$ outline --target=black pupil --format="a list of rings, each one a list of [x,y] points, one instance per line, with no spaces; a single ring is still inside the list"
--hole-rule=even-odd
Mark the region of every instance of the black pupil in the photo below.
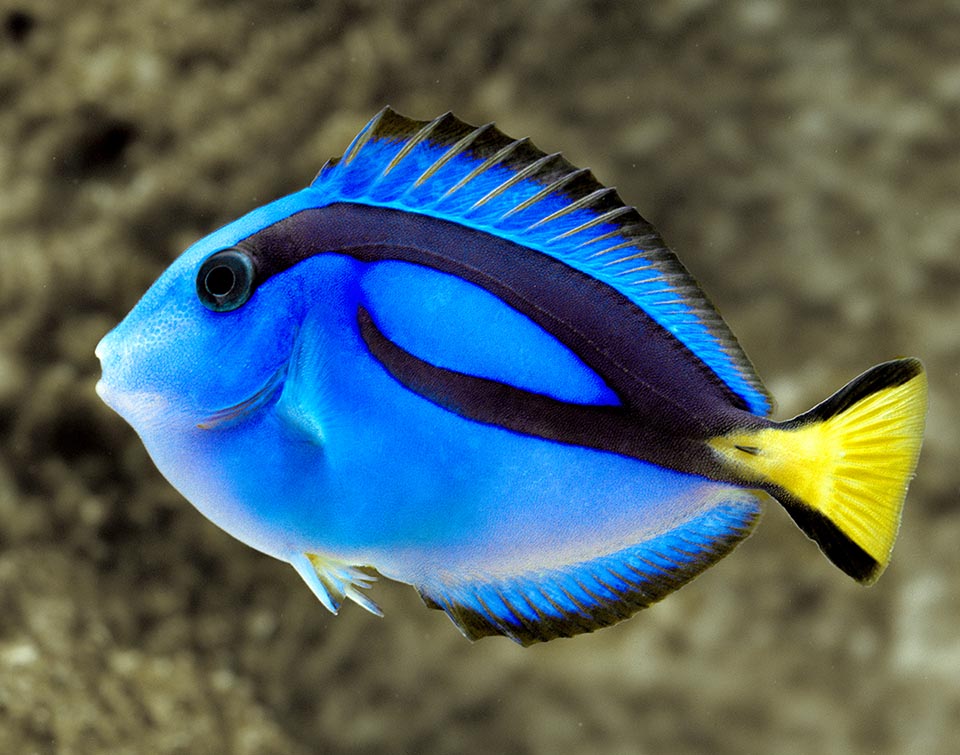
[[[212,254],[201,266],[196,279],[196,292],[201,303],[208,309],[215,312],[227,312],[235,310],[247,302],[253,292],[256,283],[255,276],[256,270],[253,261],[248,253],[239,248],[227,248]]]
[[[233,289],[236,283],[236,276],[233,270],[229,267],[225,265],[218,265],[209,271],[204,280],[204,284],[206,289],[212,296],[221,297],[228,295]]]

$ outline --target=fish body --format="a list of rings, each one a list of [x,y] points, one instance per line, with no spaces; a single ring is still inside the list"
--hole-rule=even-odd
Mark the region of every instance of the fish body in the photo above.
[[[919,453],[926,402],[925,376],[918,360],[880,364],[804,416],[780,424],[768,418],[773,404],[730,331],[652,226],[589,173],[488,126],[472,127],[448,114],[428,122],[407,119],[386,108],[363,129],[341,159],[328,161],[310,186],[249,213],[192,245],[156,282],[125,320],[97,346],[104,372],[97,391],[136,429],[159,469],[207,517],[240,540],[294,566],[325,606],[336,612],[345,597],[379,613],[364,591],[377,573],[415,586],[429,606],[443,609],[469,638],[499,633],[526,644],[604,627],[663,597],[730,552],[755,526],[763,495],[772,494],[839,567],[863,583],[875,580],[889,559],[907,486]]]

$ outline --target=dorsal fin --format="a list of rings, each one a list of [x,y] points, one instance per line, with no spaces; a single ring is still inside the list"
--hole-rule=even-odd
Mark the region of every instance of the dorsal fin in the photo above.
[[[738,396],[752,413],[765,416],[771,412],[772,402],[737,341],[701,289],[650,224],[635,209],[624,204],[614,189],[602,186],[588,170],[578,169],[558,154],[545,154],[526,139],[512,139],[490,124],[474,127],[447,113],[431,121],[411,120],[385,107],[355,138],[341,158],[327,161],[311,185],[322,194],[323,203],[350,202],[389,207],[440,218],[491,233],[550,256],[614,288],[648,313],[657,323],[679,340]]]

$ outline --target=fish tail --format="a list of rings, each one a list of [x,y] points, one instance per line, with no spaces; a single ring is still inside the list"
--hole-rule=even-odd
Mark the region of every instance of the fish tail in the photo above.
[[[865,372],[818,406],[790,421],[757,431],[737,431],[710,441],[715,451],[739,468],[747,480],[756,481],[781,502],[798,525],[836,566],[861,583],[870,584],[886,569],[898,530],[904,498],[918,459],[924,429],[927,401],[927,381],[921,361],[910,358],[883,363]]]

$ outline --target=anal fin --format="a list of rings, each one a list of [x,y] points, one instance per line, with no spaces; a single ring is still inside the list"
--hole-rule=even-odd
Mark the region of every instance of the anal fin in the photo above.
[[[759,502],[753,494],[741,493],[736,499],[725,502],[668,532],[639,544],[592,560],[540,571],[530,571],[515,576],[418,585],[417,589],[427,606],[443,610],[466,637],[473,640],[492,635],[504,635],[524,646],[593,631],[625,619],[682,586],[734,549],[751,531],[759,516]]]

